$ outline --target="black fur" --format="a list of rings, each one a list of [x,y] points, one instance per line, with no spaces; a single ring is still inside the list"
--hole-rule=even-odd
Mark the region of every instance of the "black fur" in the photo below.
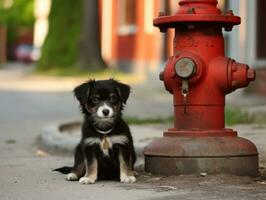
[[[57,168],[52,171],[58,171],[64,174],[66,174],[70,173],[73,168],[74,167],[70,167],[66,166],[65,167]]]
[[[99,81],[91,80],[82,84],[74,89],[74,94],[80,103],[81,110],[84,115],[84,121],[82,127],[82,138],[75,151],[74,167],[63,167],[54,170],[66,174],[72,172],[76,174],[79,178],[85,175],[85,167],[84,158],[86,157],[89,166],[94,158],[96,158],[98,162],[98,179],[119,179],[119,161],[118,157],[119,153],[122,155],[129,169],[133,170],[136,158],[133,144],[133,140],[128,126],[122,118],[123,103],[125,105],[130,93],[130,87],[112,79],[104,80]],[[95,144],[91,145],[85,144],[85,139],[90,137],[102,139],[104,135],[98,132],[97,129],[102,131],[113,130],[106,136],[126,136],[128,141],[126,144],[114,144],[113,148],[109,149],[109,156],[104,155],[99,145]],[[99,119],[96,114],[97,106],[104,102],[112,107],[114,111],[113,115],[110,119],[106,120]]]

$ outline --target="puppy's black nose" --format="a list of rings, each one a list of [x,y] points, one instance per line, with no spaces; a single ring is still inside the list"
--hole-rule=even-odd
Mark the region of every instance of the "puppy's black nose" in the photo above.
[[[107,116],[108,115],[110,111],[107,109],[103,109],[105,110],[102,110],[104,116]]]

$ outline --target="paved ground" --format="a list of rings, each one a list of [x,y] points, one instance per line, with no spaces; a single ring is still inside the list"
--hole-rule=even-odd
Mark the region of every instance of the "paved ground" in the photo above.
[[[41,77],[38,78],[25,76],[24,71],[16,68],[12,68],[7,70],[0,70],[0,99],[1,99],[0,110],[0,200],[59,199],[129,199],[192,199],[262,199],[266,199],[266,183],[264,177],[253,178],[228,176],[224,175],[203,177],[195,176],[162,177],[154,176],[141,172],[137,184],[127,185],[121,184],[117,182],[99,182],[94,185],[80,185],[75,182],[66,182],[62,175],[50,171],[55,167],[72,163],[72,158],[67,156],[60,156],[51,154],[47,155],[37,151],[39,147],[35,142],[40,133],[41,128],[48,124],[57,121],[61,121],[77,119],[80,117],[79,110],[75,101],[70,91],[80,80],[68,80],[48,79]],[[162,86],[158,87],[162,83],[151,81],[151,84],[145,86],[135,86],[127,108],[126,113],[143,116],[165,115],[168,116],[171,111],[171,97],[163,92]],[[247,136],[258,145],[262,157],[261,160],[265,160],[265,153],[266,129],[263,124],[253,127],[250,134],[247,127],[242,127],[242,130],[247,130]],[[262,100],[256,98],[252,103],[256,102],[256,104],[261,106],[260,110],[265,107]],[[252,106],[249,102],[240,102],[244,105]],[[257,129],[257,133],[253,135],[254,129]],[[149,127],[152,133],[154,127]],[[237,98],[232,98],[232,103]],[[137,112],[141,109],[141,113]]]

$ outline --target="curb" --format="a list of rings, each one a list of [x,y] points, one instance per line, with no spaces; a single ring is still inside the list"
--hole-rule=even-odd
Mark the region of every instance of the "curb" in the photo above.
[[[45,126],[41,131],[41,136],[40,134],[41,143],[46,147],[54,149],[52,150],[57,150],[69,152],[74,152],[74,150],[80,139],[71,135],[63,134],[60,131],[60,127],[62,124],[66,124],[70,122],[64,122],[62,123],[58,123],[52,124]]]
[[[68,153],[73,153],[76,147],[80,140],[80,137],[68,134],[63,134],[63,131],[59,130],[62,129],[61,127],[71,124],[78,123],[76,122],[70,121],[72,122],[67,121],[69,122],[62,122],[50,124],[42,128],[40,136],[40,141],[43,146],[49,149],[51,149],[57,151]],[[134,142],[135,150],[137,157],[143,157],[143,151],[148,142]]]

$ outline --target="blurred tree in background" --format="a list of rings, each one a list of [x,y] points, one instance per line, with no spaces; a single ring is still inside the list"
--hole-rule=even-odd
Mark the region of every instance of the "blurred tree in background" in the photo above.
[[[93,70],[100,70],[106,68],[106,65],[103,60],[101,56],[100,40],[99,21],[99,9],[98,0],[83,0],[83,25],[82,29],[81,42],[79,58],[79,64],[80,64],[82,68]]]
[[[8,47],[13,47],[17,42],[18,44],[18,38],[23,34],[26,32],[31,32],[31,36],[32,34],[34,22],[33,8],[34,4],[34,0],[0,0],[0,26],[4,26],[7,30],[7,41]]]
[[[83,0],[83,11],[82,9],[83,16],[83,20],[81,35],[80,39],[79,60],[78,59],[79,64],[82,69],[93,70],[101,70],[108,67],[107,66],[106,64],[103,60],[101,55],[100,40],[100,30],[99,26],[100,22],[99,11],[99,0]]]
[[[25,27],[32,28],[34,24],[33,8],[34,0],[16,0],[10,1],[4,0],[0,0],[0,24],[7,26],[8,30],[8,41],[12,41],[16,38],[17,30],[18,27]]]
[[[7,16],[7,12],[6,9],[4,5],[4,1],[2,0],[0,0],[0,26],[5,26],[6,24],[7,18],[6,20]]]
[[[45,70],[55,68],[71,68],[77,66],[82,69],[95,70],[104,68],[105,66],[100,53],[99,25],[98,6],[98,0],[77,0],[73,1],[57,0],[52,0],[52,4],[49,19],[49,31],[42,49],[42,55],[38,65],[39,70]]]
[[[48,34],[42,48],[42,55],[39,61],[38,66],[40,70],[46,70],[51,68],[60,67],[72,67],[76,63],[78,56],[78,49],[79,45],[81,28],[82,12],[82,0],[69,1],[61,0],[52,0],[52,3],[49,18],[49,29]]]

